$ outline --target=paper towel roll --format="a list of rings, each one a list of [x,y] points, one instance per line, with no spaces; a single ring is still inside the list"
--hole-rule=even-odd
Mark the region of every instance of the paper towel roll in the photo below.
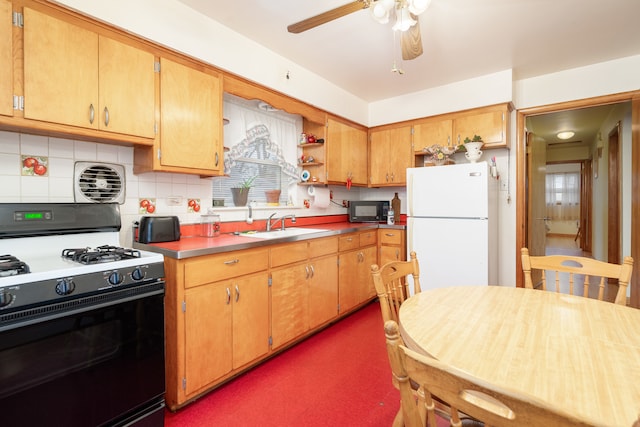
[[[314,199],[313,206],[317,208],[325,208],[329,207],[330,203],[330,189],[323,187],[319,187],[314,189]]]

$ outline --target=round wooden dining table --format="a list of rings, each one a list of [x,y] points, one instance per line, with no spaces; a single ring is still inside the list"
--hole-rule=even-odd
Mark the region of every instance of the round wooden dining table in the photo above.
[[[442,288],[424,291],[409,298],[402,304],[399,314],[399,325],[404,344],[416,351],[429,355],[491,383],[534,396],[548,403],[593,421],[594,425],[611,426],[631,426],[640,414],[640,310],[633,308],[587,298],[533,289],[494,286]]]

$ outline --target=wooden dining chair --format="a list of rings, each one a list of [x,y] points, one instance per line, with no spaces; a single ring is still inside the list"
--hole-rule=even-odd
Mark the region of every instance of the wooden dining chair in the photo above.
[[[371,265],[371,271],[372,277],[381,308],[383,321],[392,320],[398,321],[398,313],[401,305],[409,296],[409,285],[406,279],[411,274],[414,285],[414,293],[419,293],[421,290],[419,277],[420,273],[418,260],[415,252],[411,251],[409,261],[391,261],[380,267],[376,264]]]
[[[584,257],[559,255],[537,256],[530,256],[528,248],[521,248],[521,259],[525,282],[525,288],[539,288],[545,291],[553,283],[556,292],[560,292],[562,282],[568,280],[569,293],[574,295],[574,283],[576,292],[582,287],[582,296],[589,297],[589,286],[593,277],[598,279],[598,287],[597,300],[604,300],[605,286],[608,279],[616,279],[618,283],[618,290],[613,302],[617,304],[626,305],[627,288],[632,275],[633,265],[633,257],[625,256],[622,264],[615,264]],[[532,278],[532,269],[541,270],[541,282],[534,284]],[[553,271],[553,277],[546,276]],[[584,276],[581,280],[579,276]]]
[[[371,265],[371,273],[377,295],[380,305],[383,322],[390,320],[398,321],[398,315],[401,304],[410,296],[407,279],[408,274],[412,276],[414,284],[414,293],[420,292],[419,269],[416,253],[413,250],[408,261],[391,261],[380,267],[376,264]],[[403,416],[402,401],[401,406],[394,420],[393,426],[404,426]],[[415,399],[421,400],[422,392],[414,382],[412,392]],[[393,371],[394,365],[391,363],[392,373],[392,381],[395,387],[399,388],[397,377]]]
[[[528,395],[524,395],[486,382],[435,359],[415,352],[401,344],[397,323],[392,320],[385,323],[385,333],[389,358],[396,367],[404,414],[405,427],[437,427],[434,396],[438,396],[450,403],[450,426],[465,426],[465,421],[458,411],[462,411],[475,419],[469,422],[483,422],[485,427],[538,427],[591,426],[588,422],[538,400]],[[409,382],[409,378],[419,383],[424,392],[425,417],[418,409],[419,402],[414,399]]]

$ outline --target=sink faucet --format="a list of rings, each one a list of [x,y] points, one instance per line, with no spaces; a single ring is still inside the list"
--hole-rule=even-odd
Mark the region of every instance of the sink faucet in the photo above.
[[[285,230],[285,222],[286,218],[290,218],[292,223],[295,223],[296,221],[295,215],[284,215],[281,217],[272,222],[272,218],[278,213],[272,213],[267,220],[266,227],[266,231],[271,231],[274,226],[279,222],[277,221],[281,221],[281,230]]]

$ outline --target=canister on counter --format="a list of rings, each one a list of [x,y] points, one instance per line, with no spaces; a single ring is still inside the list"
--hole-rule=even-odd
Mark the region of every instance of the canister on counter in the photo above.
[[[220,216],[215,214],[208,214],[204,215],[201,215],[201,230],[200,235],[203,237],[215,237],[219,236],[220,232]]]

